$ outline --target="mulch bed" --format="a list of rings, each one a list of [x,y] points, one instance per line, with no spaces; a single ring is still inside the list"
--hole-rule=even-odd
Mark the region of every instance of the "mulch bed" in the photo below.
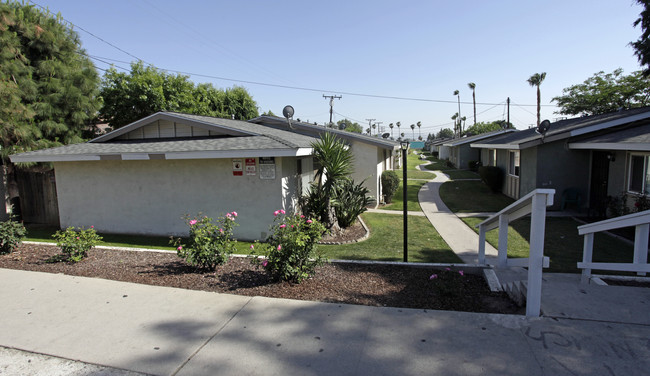
[[[435,283],[445,283],[444,271],[427,268],[396,265],[365,265],[350,263],[336,263],[326,264],[318,268],[315,276],[299,284],[272,281],[261,267],[250,263],[249,259],[235,257],[214,272],[197,270],[172,253],[164,253],[93,249],[80,263],[56,262],[47,261],[61,252],[56,246],[44,245],[22,244],[16,251],[0,256],[0,267],[5,268],[90,277],[145,284],[250,296],[259,296],[375,306],[515,314],[522,314],[523,310],[510,300],[505,293],[495,293],[490,291],[482,276],[465,273],[460,279],[455,278],[452,293],[448,289],[441,289]],[[440,278],[430,279],[432,273],[438,273]]]

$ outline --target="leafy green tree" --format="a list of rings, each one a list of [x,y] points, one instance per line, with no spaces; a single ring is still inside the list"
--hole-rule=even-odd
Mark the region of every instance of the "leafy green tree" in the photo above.
[[[347,119],[342,119],[344,120],[339,120],[337,123],[338,129],[360,134],[364,131],[361,125],[355,122],[353,122]]]
[[[546,71],[541,73],[537,73],[531,76],[527,81],[530,85],[537,88],[537,126],[541,125],[540,124],[541,101],[540,85],[544,81],[546,76]]]
[[[195,85],[190,81],[188,76],[167,73],[152,66],[146,66],[141,62],[131,63],[131,69],[130,73],[120,72],[113,68],[109,69],[103,77],[101,88],[101,94],[104,104],[99,114],[114,129],[118,128],[159,111],[180,112],[219,117],[234,118],[240,120],[247,120],[258,116],[257,105],[245,88],[236,86],[225,90],[215,88],[212,84],[206,83]]]
[[[646,77],[650,76],[650,0],[637,0],[637,2],[644,7],[638,18],[633,24],[635,27],[641,25],[642,34],[637,41],[629,43],[634,49],[640,65],[647,67],[643,70],[642,74]]]
[[[270,109],[268,112],[265,112],[261,115],[264,116],[276,116]]]
[[[2,165],[2,179],[7,188],[5,192],[5,206],[8,210],[10,198],[18,196],[13,177],[13,167],[8,158],[10,154],[83,141],[84,133],[95,118],[101,102],[98,98],[99,78],[91,61],[86,57],[77,34],[64,24],[61,19],[32,6],[12,1],[0,3],[0,161]]]
[[[556,102],[561,109],[556,113],[570,115],[591,115],[612,112],[622,108],[632,108],[650,105],[650,78],[644,76],[642,71],[636,71],[629,75],[624,75],[623,70],[619,68],[610,73],[599,72],[587,79],[582,83],[563,89],[563,95],[555,97],[551,100]]]
[[[470,134],[475,135],[486,133],[503,129],[505,121],[496,121],[488,123],[484,122],[480,122],[473,125],[468,128],[465,133],[468,135]]]
[[[440,139],[445,138],[452,138],[454,135],[454,131],[448,128],[443,128],[445,129],[442,129],[437,133],[436,138]]]

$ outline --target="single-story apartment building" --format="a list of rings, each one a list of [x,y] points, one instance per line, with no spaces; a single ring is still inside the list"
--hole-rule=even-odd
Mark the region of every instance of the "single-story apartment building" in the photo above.
[[[55,170],[60,222],[62,228],[70,226],[94,226],[99,232],[112,233],[158,235],[186,235],[188,230],[182,218],[185,214],[194,215],[200,213],[213,217],[237,210],[239,227],[234,230],[237,238],[251,240],[265,238],[275,210],[282,209],[292,212],[298,196],[313,178],[314,170],[311,145],[316,138],[243,121],[165,112],[159,112],[87,142],[18,154],[11,156],[12,162],[52,162]]]
[[[297,123],[271,125],[257,121],[243,121],[161,111],[87,142],[12,155],[11,162],[50,162],[54,164],[60,227],[88,227],[92,225],[100,232],[111,233],[157,235],[184,235],[188,230],[182,216],[200,214],[215,217],[234,211],[238,212],[239,227],[235,227],[235,237],[244,240],[264,239],[273,220],[273,212],[280,208],[293,213],[299,196],[306,192],[315,174],[312,144],[319,140],[319,132],[299,132]],[[355,156],[355,180],[360,181],[367,177],[374,194],[382,194],[377,182],[382,171],[393,167],[392,151],[399,149],[398,143],[385,144],[384,140],[359,140],[358,136],[347,137],[349,132],[336,134],[350,144]]]
[[[448,148],[449,154],[448,159],[457,169],[467,169],[470,161],[480,162],[485,165],[487,160],[483,159],[480,150],[471,148],[470,145],[475,142],[484,141],[503,134],[516,131],[515,129],[501,129],[476,135],[463,137],[449,140],[443,143],[442,146]]]
[[[580,209],[589,208],[602,211],[607,195],[619,195],[629,182],[632,162],[638,166],[644,155],[643,147],[637,143],[645,138],[646,124],[650,124],[650,107],[644,107],[604,114],[561,120],[550,124],[548,129],[543,135],[535,128],[514,132],[472,143],[471,147],[481,150],[482,160],[489,161],[488,165],[499,166],[506,173],[502,192],[510,197],[517,199],[537,188],[552,188],[556,190],[556,199],[552,209],[561,209],[563,196],[572,191],[580,196]],[[601,178],[608,175],[607,183]],[[623,142],[629,136],[631,142]],[[639,134],[630,134],[625,132],[639,132]]]

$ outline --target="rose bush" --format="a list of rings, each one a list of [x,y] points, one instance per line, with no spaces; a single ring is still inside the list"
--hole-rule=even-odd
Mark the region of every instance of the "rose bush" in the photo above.
[[[303,215],[287,215],[283,209],[274,212],[275,217],[274,222],[270,229],[272,235],[267,239],[267,243],[258,246],[266,257],[262,259],[257,257],[255,246],[251,246],[251,253],[254,262],[262,265],[275,281],[286,281],[294,283],[299,283],[313,274],[316,267],[322,264],[325,260],[316,251],[316,245],[325,232],[325,228],[320,222],[307,218]]]
[[[237,226],[236,219],[238,214],[234,211],[217,218],[217,224],[213,223],[213,218],[205,216],[199,216],[191,218],[188,216],[184,217],[189,228],[189,236],[184,244],[182,238],[172,238],[170,242],[177,247],[177,255],[182,258],[191,265],[207,269],[213,271],[217,266],[225,263],[236,248],[236,239],[233,238],[233,229]]]

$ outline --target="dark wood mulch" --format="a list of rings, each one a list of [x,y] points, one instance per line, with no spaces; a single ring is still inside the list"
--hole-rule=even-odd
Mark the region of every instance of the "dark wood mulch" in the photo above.
[[[250,296],[258,296],[377,306],[517,314],[522,314],[523,310],[512,302],[505,293],[492,293],[482,277],[465,273],[461,278],[454,274],[452,289],[444,287],[447,282],[444,271],[427,268],[392,265],[364,265],[349,263],[338,263],[326,264],[318,268],[316,275],[300,284],[271,281],[262,267],[251,264],[248,258],[233,258],[226,264],[218,267],[215,273],[195,269],[174,254],[164,253],[93,249],[84,260],[76,264],[65,262],[49,262],[61,251],[56,246],[23,244],[16,251],[0,256],[0,267],[6,268],[99,278],[128,282]],[[435,272],[440,278],[429,279]]]

